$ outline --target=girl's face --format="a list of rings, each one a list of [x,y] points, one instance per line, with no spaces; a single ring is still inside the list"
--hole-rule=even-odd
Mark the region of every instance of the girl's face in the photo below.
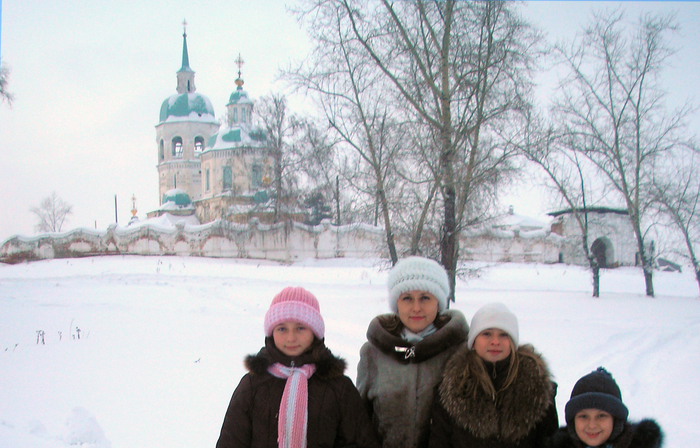
[[[400,295],[397,301],[398,315],[400,320],[407,329],[413,333],[417,333],[428,327],[436,318],[438,312],[439,306],[437,298],[428,292],[413,290]]]
[[[273,339],[276,347],[283,353],[288,356],[293,357],[298,356],[305,352],[312,344],[314,340],[314,335],[310,328],[299,322],[289,321],[275,326],[273,330]]]
[[[584,409],[577,413],[574,420],[576,433],[580,439],[589,447],[596,447],[606,442],[612,433],[614,424],[614,419],[610,413],[597,409]]]
[[[511,354],[512,346],[510,338],[506,332],[502,330],[494,328],[490,328],[483,331],[476,337],[473,344],[473,348],[483,360],[494,363],[506,359]]]

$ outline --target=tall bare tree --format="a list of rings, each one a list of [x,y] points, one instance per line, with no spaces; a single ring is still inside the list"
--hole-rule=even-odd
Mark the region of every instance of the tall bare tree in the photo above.
[[[680,234],[685,250],[683,254],[693,267],[697,282],[700,290],[700,262],[698,258],[698,250],[700,250],[700,156],[691,143],[689,150],[670,158],[663,163],[664,168],[655,173],[652,191],[653,199],[660,212]]]
[[[60,232],[67,218],[72,212],[72,205],[68,204],[64,200],[57,196],[55,190],[51,195],[43,199],[38,207],[31,207],[30,210],[37,218],[37,223],[34,229],[38,232]]]
[[[262,124],[266,134],[266,138],[272,149],[274,164],[273,182],[276,196],[274,218],[275,223],[280,221],[281,205],[288,201],[287,195],[289,188],[284,185],[285,170],[288,168],[289,150],[292,141],[300,127],[298,118],[289,112],[285,96],[273,93],[258,99],[256,106],[255,113]]]
[[[591,184],[585,164],[582,156],[562,143],[563,136],[556,131],[551,125],[546,125],[533,116],[528,132],[524,133],[511,143],[531,162],[543,170],[556,192],[561,201],[573,218],[581,237],[581,247],[592,274],[593,297],[600,297],[600,265],[589,244],[589,227],[588,218],[589,208],[592,204],[591,197],[595,189]]]
[[[675,29],[674,17],[669,15],[642,15],[631,33],[627,36],[621,12],[594,12],[590,26],[569,47],[559,46],[556,51],[567,69],[567,76],[561,84],[561,96],[556,102],[555,114],[563,121],[568,137],[567,146],[588,158],[619,194],[629,214],[637,245],[638,258],[643,268],[647,296],[653,296],[653,254],[645,240],[645,215],[651,200],[648,190],[648,182],[652,177],[653,161],[676,145],[687,108],[670,115],[662,107],[663,92],[660,88],[658,76],[672,52],[664,35]]]
[[[325,9],[336,11],[339,22],[337,28],[348,32],[345,38],[360,46],[359,57],[347,61],[352,70],[368,69],[368,60],[382,75],[382,80],[374,76],[377,81],[391,89],[385,96],[396,110],[403,111],[405,118],[398,121],[409,122],[417,128],[426,127],[420,147],[426,152],[425,162],[433,162],[433,180],[438,186],[442,216],[440,235],[440,258],[449,275],[453,291],[459,253],[459,234],[465,224],[479,214],[478,201],[487,197],[480,188],[503,174],[498,171],[510,157],[498,142],[499,131],[515,127],[518,113],[528,107],[529,77],[532,66],[532,47],[538,40],[537,34],[515,14],[513,4],[502,2],[423,2],[419,1],[399,2],[367,2],[347,0],[309,0],[307,10],[316,13]],[[427,182],[427,192],[431,191],[433,183]],[[422,196],[432,201],[430,193]]]

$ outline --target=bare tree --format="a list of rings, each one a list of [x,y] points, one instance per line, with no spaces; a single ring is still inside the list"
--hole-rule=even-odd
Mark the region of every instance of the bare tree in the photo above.
[[[0,61],[0,102],[6,102],[11,106],[14,99],[14,95],[8,91],[9,77],[11,70],[5,63]]]
[[[384,97],[403,118],[396,120],[424,130],[421,134],[422,144],[413,147],[424,152],[421,168],[432,175],[432,182],[423,183],[428,193],[421,196],[427,201],[420,209],[431,210],[434,184],[439,192],[442,216],[439,234],[441,262],[448,272],[453,291],[459,253],[459,234],[464,226],[479,216],[479,200],[488,199],[485,188],[503,175],[499,171],[510,155],[498,141],[499,131],[516,127],[518,113],[528,107],[527,98],[531,65],[531,48],[538,39],[537,34],[515,14],[513,5],[505,2],[389,2],[363,2],[348,0],[309,0],[307,10],[317,14],[325,9],[336,11],[338,31],[345,32],[344,39],[354,44],[352,58],[347,59],[347,71],[372,73],[371,81],[385,87]],[[365,118],[381,117],[381,114],[367,114]],[[370,65],[380,72],[381,78],[376,76]],[[365,104],[376,97],[363,98]],[[412,160],[421,160],[415,154]]]
[[[543,170],[568,212],[572,215],[581,235],[581,247],[592,274],[593,297],[600,297],[600,265],[598,260],[589,245],[588,211],[591,204],[592,187],[587,174],[587,170],[581,155],[562,144],[562,136],[551,126],[546,126],[533,117],[529,131],[523,134],[521,138],[511,143],[531,162]]]
[[[643,269],[647,296],[653,296],[653,254],[645,240],[645,215],[651,200],[647,190],[655,160],[678,143],[678,136],[687,108],[669,116],[662,107],[663,92],[659,87],[658,75],[672,52],[664,38],[666,33],[675,29],[674,16],[641,16],[631,36],[626,36],[622,13],[596,12],[584,34],[574,40],[570,47],[558,47],[557,52],[569,73],[561,84],[561,97],[557,99],[555,113],[562,121],[568,136],[567,145],[589,159],[619,194],[628,211],[637,244],[638,257]]]
[[[697,151],[691,150],[669,158],[665,161],[663,169],[655,174],[652,191],[654,202],[660,212],[679,232],[685,247],[684,255],[693,267],[697,282],[700,290],[700,262],[697,255],[700,247],[700,164]]]
[[[36,217],[38,221],[35,227],[36,232],[60,232],[68,216],[72,214],[72,207],[58,196],[54,190],[51,195],[43,199],[38,207],[31,207],[30,210]]]
[[[275,223],[280,220],[280,205],[288,201],[289,185],[285,187],[284,183],[285,171],[288,167],[290,155],[289,147],[299,128],[299,121],[295,115],[289,113],[286,98],[279,94],[271,94],[258,100],[255,112],[262,124],[265,131],[267,140],[271,146],[274,162],[274,177],[273,181],[276,197],[274,219]]]

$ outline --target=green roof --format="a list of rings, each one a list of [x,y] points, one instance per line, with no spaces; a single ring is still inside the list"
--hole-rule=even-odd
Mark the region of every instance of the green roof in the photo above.
[[[166,192],[163,196],[162,204],[164,204],[167,202],[173,202],[179,206],[186,206],[191,204],[192,202],[188,194],[184,190],[178,189],[171,189]]]
[[[163,101],[160,111],[160,122],[167,121],[168,117],[179,117],[188,118],[193,111],[200,117],[209,113],[214,119],[215,113],[210,101],[203,95],[196,93],[182,93],[184,94],[174,95]]]

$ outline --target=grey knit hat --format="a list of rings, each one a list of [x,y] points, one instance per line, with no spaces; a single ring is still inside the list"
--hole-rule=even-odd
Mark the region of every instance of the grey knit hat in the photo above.
[[[393,267],[388,276],[389,304],[390,308],[394,313],[398,313],[397,301],[402,294],[413,290],[424,291],[434,295],[438,301],[439,312],[444,311],[447,307],[447,299],[450,292],[448,277],[444,268],[434,260],[422,257],[413,256],[401,260]]]

